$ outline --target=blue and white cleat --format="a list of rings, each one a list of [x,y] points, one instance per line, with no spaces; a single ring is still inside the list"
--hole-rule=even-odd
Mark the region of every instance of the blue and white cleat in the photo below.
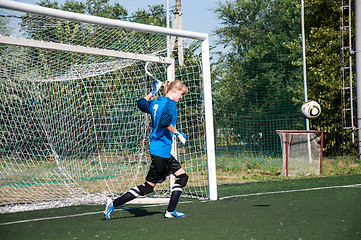
[[[105,201],[105,209],[103,213],[104,217],[108,220],[110,220],[110,215],[113,211],[114,209],[113,202],[111,198],[107,198]]]
[[[166,218],[182,217],[185,217],[186,214],[179,212],[176,210],[172,211],[174,212],[168,212],[166,209],[164,216]]]

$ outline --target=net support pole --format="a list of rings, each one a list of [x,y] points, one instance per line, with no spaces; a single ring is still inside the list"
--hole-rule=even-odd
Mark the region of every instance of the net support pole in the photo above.
[[[208,161],[208,174],[209,196],[210,200],[217,200],[217,194],[216,173],[215,154],[214,133],[213,114],[212,103],[211,80],[210,68],[209,45],[209,41],[208,37],[202,41],[202,67],[203,83],[204,93],[205,115],[206,137],[207,163]]]
[[[304,90],[304,101],[306,102],[308,101],[307,84],[307,78],[306,59],[306,52],[305,41],[305,37],[304,14],[304,0],[301,0],[301,18],[302,38],[302,45],[303,65],[303,70]],[[310,140],[308,137],[308,145],[309,161],[311,164],[311,155]],[[309,119],[305,118],[305,120],[306,130],[310,130],[309,124]]]
[[[357,117],[357,128],[358,152],[358,156],[360,160],[361,158],[361,5],[360,1],[355,1],[355,50],[356,80],[356,85]]]
[[[287,131],[286,136],[286,175],[288,178],[288,168],[289,152],[289,146],[291,143],[289,141],[289,134]]]
[[[302,46],[303,64],[303,71],[304,89],[304,101],[307,102],[308,100],[307,91],[307,79],[306,60],[305,40],[304,19],[304,2],[305,1],[301,0],[301,19],[302,37]],[[309,120],[306,118],[305,120],[306,130],[309,130]]]

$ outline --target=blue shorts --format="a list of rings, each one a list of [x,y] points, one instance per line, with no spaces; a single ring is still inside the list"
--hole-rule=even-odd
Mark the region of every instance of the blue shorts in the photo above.
[[[148,173],[146,177],[146,181],[153,183],[161,183],[165,181],[167,177],[171,174],[173,174],[180,169],[181,169],[181,164],[172,156],[169,158],[163,158],[155,155],[151,155],[151,164]]]

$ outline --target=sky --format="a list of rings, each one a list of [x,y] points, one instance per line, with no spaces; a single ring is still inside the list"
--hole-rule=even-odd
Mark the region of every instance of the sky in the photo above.
[[[209,34],[209,40],[210,46],[215,46],[217,40],[217,36],[213,33],[217,28],[221,27],[221,21],[217,17],[214,11],[218,6],[219,3],[225,3],[227,0],[181,0],[182,26],[183,30],[205,33]],[[140,9],[145,9],[149,5],[155,5],[162,4],[166,5],[167,0],[110,0],[113,2],[118,2],[131,12]],[[174,9],[175,4],[176,0],[168,0],[169,2],[170,10]],[[217,46],[212,52],[216,52],[218,51],[223,52],[225,51],[222,46]],[[173,19],[173,14],[171,13],[169,18]],[[218,58],[214,55],[214,59]]]
[[[182,0],[182,13],[183,11],[182,21],[183,29],[186,30],[206,33],[209,34],[210,40],[210,44],[214,45],[217,38],[214,33],[216,29],[221,27],[221,21],[219,20],[214,12],[218,5],[218,2],[224,2],[226,1],[212,0]]]
[[[181,0],[182,24],[183,30],[205,33],[209,34],[209,40],[211,46],[215,46],[217,40],[217,36],[213,33],[217,28],[221,27],[221,21],[217,17],[214,11],[217,7],[219,3],[225,3],[227,0]],[[117,2],[119,3],[128,9],[128,11],[135,11],[141,8],[142,9],[147,8],[148,5],[164,4],[166,6],[167,0],[110,0],[113,2]],[[175,4],[176,0],[168,0],[169,2],[170,10],[174,9]],[[219,46],[215,51],[222,51]],[[171,19],[173,19],[173,14],[170,14]]]
[[[210,35],[210,42],[214,42],[215,38],[213,32],[216,28],[220,26],[220,20],[218,20],[214,11],[217,7],[218,2],[227,2],[224,0],[181,0],[182,24],[184,30],[206,33]],[[129,10],[134,12],[140,8],[145,8],[149,5],[162,4],[166,5],[167,0],[112,0],[112,2],[118,2]],[[174,9],[175,4],[175,0],[168,0],[169,2],[170,9]]]

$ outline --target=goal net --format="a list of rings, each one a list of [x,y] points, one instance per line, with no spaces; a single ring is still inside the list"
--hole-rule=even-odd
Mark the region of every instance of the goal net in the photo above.
[[[322,174],[322,158],[323,136],[323,132],[310,130],[306,131],[298,130],[277,130],[277,132],[280,137],[282,149],[283,161],[282,176],[288,176],[311,175],[317,175]]]
[[[208,166],[212,161],[212,140],[207,135],[212,128],[213,121],[206,122],[206,118],[213,119],[207,112],[207,95],[205,79],[208,60],[204,60],[201,47],[209,47],[200,40],[184,38],[186,43],[184,47],[184,61],[181,66],[176,59],[170,58],[177,53],[167,54],[167,36],[144,31],[133,30],[126,25],[127,30],[117,27],[79,21],[72,17],[72,21],[55,17],[26,12],[21,14],[14,9],[5,11],[0,19],[0,118],[0,212],[7,212],[83,204],[101,204],[106,196],[115,197],[144,181],[150,162],[148,149],[151,126],[150,117],[138,110],[136,104],[136,100],[150,92],[155,78],[163,81],[177,79],[182,81],[189,87],[189,92],[178,105],[178,117],[177,128],[188,136],[188,142],[183,146],[178,143],[176,147],[176,156],[190,177],[182,196],[200,198],[210,198],[209,185],[211,175]],[[171,181],[167,181],[158,185],[150,197],[154,198],[169,197]],[[8,26],[13,22],[26,34],[12,35]],[[68,15],[60,10],[55,13]],[[117,24],[125,24],[120,21],[113,21]],[[80,13],[75,17],[83,17]],[[102,18],[89,18],[98,20]]]

